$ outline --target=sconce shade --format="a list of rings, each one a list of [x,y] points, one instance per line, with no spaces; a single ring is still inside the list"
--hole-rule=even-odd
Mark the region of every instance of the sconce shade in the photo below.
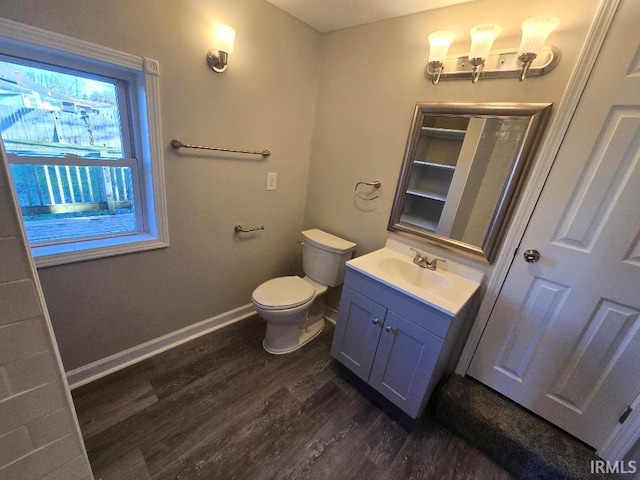
[[[218,73],[226,71],[228,64],[228,56],[233,52],[235,37],[235,30],[230,26],[222,24],[215,24],[213,27],[213,43],[212,47],[207,54],[207,63],[211,69]]]
[[[559,23],[558,18],[547,16],[539,16],[527,19],[521,24],[522,32],[522,37],[518,52],[518,56],[525,54],[533,54],[537,55],[540,51],[551,32],[556,28]]]
[[[502,29],[499,25],[491,24],[482,24],[474,27],[470,30],[471,41],[471,45],[468,57],[470,59],[486,59],[495,40],[502,30]]]
[[[233,53],[233,45],[235,41],[236,37],[236,31],[228,25],[220,23],[213,26],[213,48],[221,52],[229,53]]]
[[[455,37],[455,33],[448,31],[437,31],[432,33],[427,37],[430,45],[429,58],[429,62],[443,62],[446,58],[449,48]]]
[[[217,24],[213,26],[213,49],[220,52],[224,52],[228,54],[232,53],[234,48],[235,34],[235,30],[231,27],[227,25],[221,24]]]

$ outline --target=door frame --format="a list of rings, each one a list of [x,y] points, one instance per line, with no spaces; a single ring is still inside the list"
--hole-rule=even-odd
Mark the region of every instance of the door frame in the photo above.
[[[498,298],[536,205],[579,103],[621,0],[601,0],[600,4],[589,30],[555,117],[547,129],[549,133],[541,147],[519,204],[512,218],[512,223],[505,237],[493,269],[488,277],[486,292],[456,368],[456,374],[466,375],[481,338]],[[640,428],[640,396],[634,403],[635,408],[624,424],[615,428],[603,448],[598,453],[603,459],[611,461],[622,460],[624,456],[633,446]]]
[[[611,462],[622,460],[627,453],[633,448],[638,439],[638,431],[640,431],[640,395],[638,395],[631,405],[633,410],[623,425],[618,424],[608,438],[605,443],[604,447],[597,452],[600,457]]]

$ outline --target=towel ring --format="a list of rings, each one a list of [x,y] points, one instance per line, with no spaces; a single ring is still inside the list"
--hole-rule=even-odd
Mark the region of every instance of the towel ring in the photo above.
[[[367,197],[363,196],[358,190],[359,185],[365,185],[371,187],[378,190],[381,186],[381,182],[376,180],[377,181],[363,181],[357,182],[354,188],[355,195],[362,200],[366,201],[370,201],[379,198],[379,195],[371,197]]]

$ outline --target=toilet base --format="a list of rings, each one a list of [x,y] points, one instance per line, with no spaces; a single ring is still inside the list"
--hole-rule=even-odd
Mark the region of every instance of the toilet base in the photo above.
[[[279,349],[275,349],[267,346],[266,337],[263,341],[263,348],[269,353],[278,355],[290,353],[300,348],[318,336],[323,330],[325,322],[323,316],[318,321],[309,326],[298,330],[298,334],[299,338],[298,343],[290,347]]]

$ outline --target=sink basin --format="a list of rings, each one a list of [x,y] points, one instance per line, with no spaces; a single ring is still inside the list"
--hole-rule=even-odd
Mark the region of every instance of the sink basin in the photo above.
[[[479,287],[482,274],[468,278],[447,270],[453,266],[442,268],[439,263],[437,271],[433,271],[417,266],[412,262],[413,256],[393,248],[386,247],[346,262],[347,267],[374,279],[419,301],[451,315],[456,315]]]
[[[445,288],[451,284],[449,280],[435,271],[425,269],[403,259],[389,257],[385,258],[381,258],[379,262],[379,269],[393,277],[396,277],[419,288],[430,288],[432,289]]]

